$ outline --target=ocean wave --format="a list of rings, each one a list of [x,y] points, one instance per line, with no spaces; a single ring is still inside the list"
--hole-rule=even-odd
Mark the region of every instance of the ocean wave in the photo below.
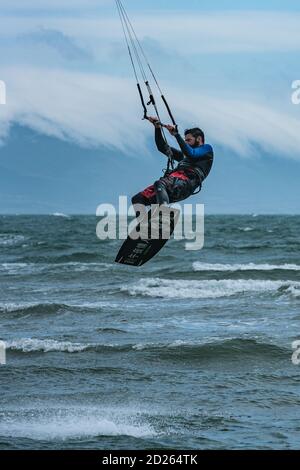
[[[79,251],[74,251],[71,253],[67,253],[63,254],[62,248],[66,248],[67,251],[69,247],[60,247],[61,255],[58,252],[59,247],[52,246],[54,247],[49,246],[47,250],[44,253],[44,249],[38,253],[34,250],[25,254],[18,262],[30,264],[49,264],[50,266],[56,264],[67,264],[71,262],[88,263],[103,262],[103,255],[99,254],[99,250],[91,251],[93,250]]]
[[[146,351],[158,353],[160,358],[176,357],[180,360],[193,359],[206,359],[223,356],[222,358],[228,357],[232,359],[236,358],[239,359],[243,356],[257,356],[261,357],[265,356],[280,357],[290,354],[289,350],[271,343],[259,341],[255,339],[244,338],[227,338],[229,339],[203,342],[195,341],[178,340],[167,344],[141,343],[134,345],[133,348],[138,351]]]
[[[45,353],[54,352],[75,353],[88,351],[92,351],[96,353],[115,352],[127,352],[133,350],[135,345],[130,343],[121,344],[115,343],[74,343],[67,341],[59,341],[51,339],[20,338],[20,339],[5,342],[7,350],[13,351],[16,353],[30,353],[41,352]]]
[[[96,311],[97,312],[102,309],[120,309],[120,302],[113,302],[109,300],[102,300],[104,301],[88,302],[78,302],[80,303],[72,302],[64,303],[56,302],[50,303],[44,302],[4,302],[0,303],[0,313],[9,317],[14,316],[32,315],[37,316],[60,314],[68,312],[70,313],[79,312],[84,312],[88,311],[92,312]]]
[[[0,435],[3,436],[17,438],[26,438],[38,440],[55,440],[78,439],[101,436],[112,436],[125,435],[140,438],[157,434],[148,422],[148,416],[143,414],[137,409],[98,406],[72,407],[67,405],[50,407],[47,402],[43,408],[38,408],[34,406],[21,408],[16,411],[7,411],[3,414],[0,425]]]
[[[50,259],[55,263],[59,263],[80,262],[82,263],[87,262],[95,262],[95,258],[97,258],[98,254],[94,252],[86,251],[80,251],[69,254],[62,255],[60,256],[56,256]]]
[[[68,215],[63,213],[55,212],[57,213],[53,213],[52,216],[59,217],[67,218],[69,219],[72,217]]]
[[[28,268],[28,263],[1,263],[0,266],[0,273],[2,272],[6,275],[13,275],[18,274],[21,272],[27,272]]]
[[[255,270],[262,271],[283,270],[296,271],[300,271],[300,265],[292,264],[288,264],[288,263],[276,265],[266,263],[264,264],[246,263],[248,264],[225,264],[213,263],[193,262],[193,271],[232,271],[230,272],[238,271],[249,271]]]
[[[286,292],[295,297],[294,290],[298,291],[300,287],[300,282],[279,280],[278,281],[268,280],[253,280],[249,279],[225,280],[178,280],[180,279],[173,280],[157,278],[143,278],[133,285],[124,285],[120,287],[121,291],[133,296],[143,296],[176,299],[198,299],[227,297],[239,294],[256,293],[279,293]]]
[[[284,355],[290,354],[290,350],[288,350],[275,344],[253,338],[228,338],[224,339],[216,338],[211,338],[200,341],[177,340],[172,342],[158,343],[153,342],[139,343],[92,344],[84,343],[75,343],[59,341],[47,339],[42,340],[29,338],[25,338],[12,341],[6,341],[6,350],[21,354],[34,353],[48,353],[52,352],[71,353],[85,352],[88,351],[100,354],[109,353],[109,354],[122,353],[142,354],[159,356],[160,359],[167,359],[172,358],[180,361],[188,359],[208,359],[218,357],[234,359],[238,359],[246,355],[250,357],[257,356],[261,357],[265,356],[280,357]]]
[[[49,303],[31,302],[15,303],[9,302],[11,303],[0,303],[0,312],[6,314],[6,313],[10,314],[19,315],[29,314],[38,315],[45,315],[66,312],[64,311],[69,311],[76,308],[76,306],[60,303]]]
[[[27,338],[20,339],[6,342],[6,346],[7,350],[20,351],[24,353],[39,352],[66,352],[70,353],[81,352],[86,350],[92,347],[92,345],[88,344],[73,343],[69,342],[64,342],[48,339],[43,339],[45,340]]]
[[[231,240],[227,242],[225,241],[220,242],[218,241],[213,241],[209,240],[205,246],[211,250],[218,250],[227,251],[231,252],[232,250],[251,251],[260,251],[268,249],[273,249],[275,244],[270,241],[265,241],[258,243],[253,242],[245,243],[243,241],[235,242]]]
[[[50,273],[58,269],[60,273],[63,271],[79,272],[96,271],[105,271],[114,267],[113,263],[95,262],[81,262],[69,261],[71,262],[53,263],[0,263],[0,273],[2,272],[8,275],[39,274],[45,272]]]
[[[281,289],[282,292],[284,292],[288,293],[292,295],[292,297],[297,298],[297,299],[300,298],[300,286],[299,284],[296,284],[288,286],[283,286]]]
[[[239,227],[238,230],[246,232],[254,231],[255,229],[256,228],[252,227],[246,226],[248,227]]]
[[[24,242],[25,238],[23,235],[4,234],[0,234],[0,246],[14,246]]]
[[[106,328],[102,327],[104,328],[96,328],[96,331],[100,333],[114,333],[112,334],[119,333],[127,333],[127,331],[122,329],[114,328]]]

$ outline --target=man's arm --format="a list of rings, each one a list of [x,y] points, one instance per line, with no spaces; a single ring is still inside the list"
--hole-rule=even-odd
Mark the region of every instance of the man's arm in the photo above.
[[[194,158],[198,158],[207,155],[207,153],[212,153],[213,151],[211,146],[207,144],[202,145],[199,147],[194,148],[187,144],[184,140],[179,133],[174,134],[174,135],[181,149],[182,153],[186,156]]]
[[[160,152],[168,156],[168,147],[162,135],[161,128],[159,127],[155,127],[155,140],[157,148]],[[183,153],[177,149],[172,147],[171,148],[173,155],[174,160],[179,161],[181,161],[184,157]]]

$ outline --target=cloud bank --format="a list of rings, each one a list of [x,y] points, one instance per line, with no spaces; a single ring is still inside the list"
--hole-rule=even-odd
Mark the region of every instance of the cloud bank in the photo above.
[[[2,60],[1,79],[6,81],[7,89],[7,105],[0,108],[0,137],[3,142],[14,122],[25,125],[45,134],[74,141],[83,146],[109,146],[124,152],[134,154],[147,152],[147,138],[152,132],[151,127],[140,120],[141,112],[140,105],[123,42],[122,33],[116,12],[106,12],[95,17],[59,16],[55,14],[36,17],[30,16],[8,16],[0,21],[0,52]],[[186,58],[199,65],[205,63],[205,54],[212,53],[225,54],[267,54],[274,52],[298,54],[300,47],[300,13],[268,12],[234,12],[180,14],[169,12],[167,22],[164,15],[139,15],[133,18],[138,34],[146,44],[153,44],[157,55],[159,49],[167,51],[180,68]],[[181,127],[188,126],[192,123],[199,124],[204,128],[212,141],[240,155],[251,155],[256,152],[258,146],[265,151],[278,153],[289,158],[300,159],[299,148],[300,143],[299,120],[295,107],[289,101],[284,108],[255,93],[240,92],[241,84],[236,80],[224,90],[216,90],[207,86],[200,92],[198,87],[189,91],[170,68],[170,80],[163,83]],[[89,0],[88,6],[104,6],[108,3]],[[39,2],[32,0],[26,3],[39,9]],[[195,77],[201,85],[202,74],[195,71]],[[5,4],[17,7],[19,2],[11,1]],[[56,0],[43,5],[49,7],[57,4]],[[82,6],[82,2],[78,0],[71,7]],[[220,81],[222,76],[222,63],[220,62]],[[66,6],[69,2],[65,1],[61,5]]]
[[[0,108],[0,137],[5,138],[11,124],[16,123],[28,126],[42,133],[62,139],[72,140],[83,146],[91,147],[104,145],[126,153],[147,153],[147,139],[152,133],[152,126],[140,119],[142,114],[137,94],[131,80],[96,74],[34,68],[29,67],[25,68],[12,67],[6,69],[4,74],[9,87],[7,105]],[[182,128],[191,124],[200,124],[213,142],[241,155],[251,155],[257,152],[257,145],[265,151],[280,153],[284,156],[300,160],[300,143],[299,120],[284,113],[279,109],[272,109],[266,104],[256,103],[244,96],[243,100],[234,100],[182,89],[169,85],[170,96],[176,97],[175,113]]]

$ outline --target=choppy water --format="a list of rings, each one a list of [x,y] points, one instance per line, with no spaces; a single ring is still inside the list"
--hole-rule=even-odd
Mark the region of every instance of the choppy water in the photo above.
[[[300,339],[299,321],[300,317],[300,216],[207,216],[205,222],[205,248],[200,251],[184,251],[184,241],[171,240],[157,257],[142,268],[134,268],[113,264],[114,257],[120,245],[119,241],[100,241],[95,237],[96,217],[66,217],[58,216],[0,216],[0,338],[7,343],[7,366],[0,366],[1,395],[0,400],[0,449],[46,449],[79,448],[118,449],[175,448],[208,449],[273,449],[300,448],[299,404],[300,367],[292,364],[292,341]]]

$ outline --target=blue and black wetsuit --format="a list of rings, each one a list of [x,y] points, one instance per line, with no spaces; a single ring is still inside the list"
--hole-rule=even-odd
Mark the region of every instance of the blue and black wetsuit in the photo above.
[[[213,149],[208,143],[194,148],[187,144],[178,132],[175,137],[181,150],[171,147],[173,157],[178,163],[175,169],[171,171],[168,175],[162,177],[152,185],[135,195],[132,199],[132,204],[142,204],[147,205],[177,202],[185,199],[194,193],[195,189],[202,186],[202,182],[208,175],[212,167],[214,155]],[[168,147],[163,138],[162,133],[160,128],[155,128],[155,139],[158,150],[162,153],[168,156]]]

